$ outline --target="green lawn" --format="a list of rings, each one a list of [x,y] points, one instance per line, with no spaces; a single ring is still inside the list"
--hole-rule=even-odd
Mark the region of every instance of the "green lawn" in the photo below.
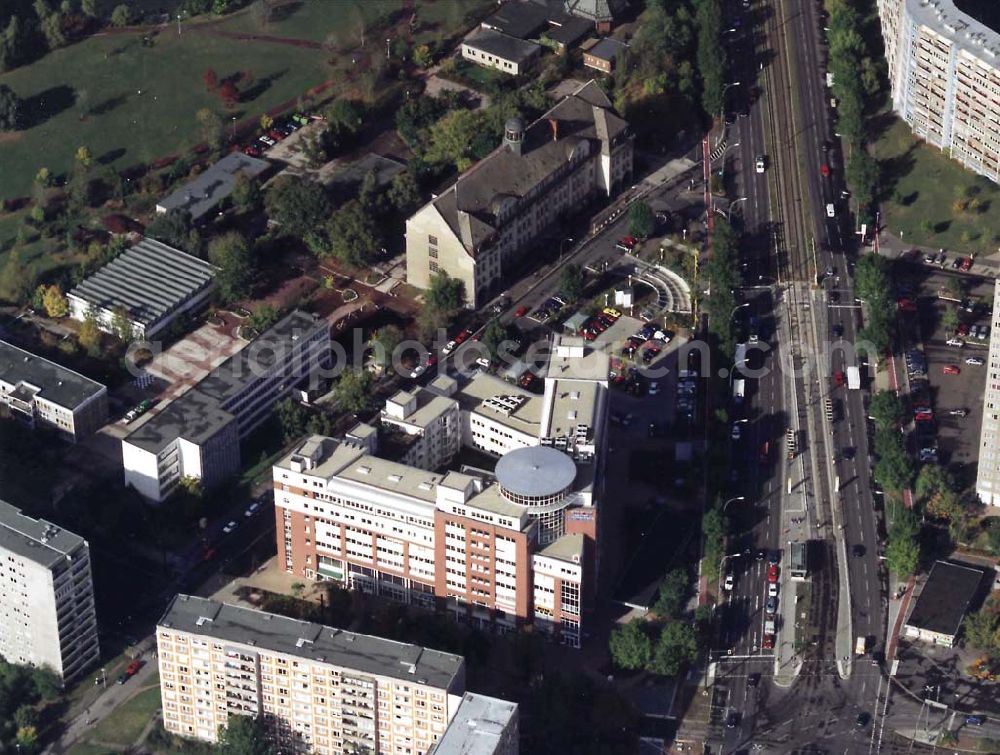
[[[112,755],[118,752],[114,750],[110,750],[106,747],[97,746],[86,743],[79,743],[70,748],[67,755]]]
[[[27,196],[34,175],[43,164],[59,174],[70,168],[76,147],[86,144],[98,162],[124,168],[185,150],[200,139],[194,113],[208,106],[226,118],[252,116],[297,96],[331,76],[322,52],[266,42],[252,43],[223,38],[192,28],[182,35],[166,31],[155,38],[154,47],[143,47],[140,34],[119,34],[92,38],[49,55],[36,63],[0,76],[0,82],[14,89],[41,122],[9,138],[2,144],[4,168],[0,173],[0,197]],[[206,91],[201,74],[210,67],[222,78],[250,70],[255,78],[250,101],[238,103],[231,112],[225,111],[217,96]]]
[[[161,706],[161,698],[159,686],[158,675],[154,674],[146,684],[152,685],[116,709],[93,728],[88,738],[92,742],[105,742],[111,744],[117,744],[127,747],[132,745],[137,741],[143,730]]]
[[[309,2],[293,5],[291,14],[284,15],[279,11],[278,18],[266,26],[259,25],[249,13],[237,14],[222,26],[225,30],[323,42],[329,37],[336,41],[336,45],[352,48],[360,44],[362,31],[365,30],[365,43],[384,53],[385,37],[371,28],[373,23],[399,10],[403,4],[400,0],[339,0],[335,3]],[[418,18],[415,40],[421,42],[444,35],[450,35],[460,28],[468,12],[482,10],[492,5],[491,0],[416,0]]]
[[[994,252],[1000,244],[1000,188],[989,181],[968,171],[941,151],[914,138],[905,122],[896,119],[875,145],[878,159],[882,164],[882,182],[886,196],[882,204],[884,226],[896,237],[902,232],[904,243],[944,248],[957,252],[982,254]],[[978,207],[955,207],[958,199],[978,201]]]

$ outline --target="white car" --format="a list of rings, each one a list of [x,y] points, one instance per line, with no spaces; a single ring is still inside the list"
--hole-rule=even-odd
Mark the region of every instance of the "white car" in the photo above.
[[[489,369],[491,364],[491,360],[485,357],[481,357],[476,360],[476,365],[480,367],[481,369],[485,370]]]
[[[984,359],[977,357],[970,357],[965,360],[966,365],[979,366],[984,365]]]
[[[958,347],[960,348],[964,346],[964,341],[958,338],[951,338],[946,341],[946,345],[954,347]]]
[[[651,381],[648,388],[648,394],[651,396],[657,395],[659,392],[659,386],[657,381]]]
[[[739,424],[735,424],[732,426],[731,437],[734,441],[738,441],[741,437],[741,430]]]
[[[768,583],[768,598],[777,598],[778,594],[778,585],[775,583]]]
[[[766,168],[765,163],[765,158],[762,156],[757,156],[755,164],[755,169],[757,174],[763,174]]]
[[[244,513],[245,518],[250,518],[254,516],[261,508],[261,504],[256,502],[252,502],[247,508]]]
[[[268,136],[260,136],[258,140],[269,147],[275,145],[276,143],[274,139]]]
[[[238,523],[236,520],[232,520],[223,527],[222,532],[225,534],[230,534],[235,531],[238,527]]]
[[[452,353],[458,344],[454,340],[450,340],[442,349],[442,353],[445,355],[448,355]]]
[[[427,369],[426,365],[422,364],[418,364],[410,373],[410,378],[417,378],[421,376]]]
[[[835,207],[833,203],[828,203],[826,206],[826,214],[828,218],[835,218]]]
[[[735,578],[733,573],[726,574],[724,585],[724,589],[728,591],[733,591],[735,584]]]

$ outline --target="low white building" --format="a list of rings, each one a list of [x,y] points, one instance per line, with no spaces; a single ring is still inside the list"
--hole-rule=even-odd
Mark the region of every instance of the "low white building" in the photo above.
[[[46,521],[29,517],[13,506],[0,499],[0,655],[9,662],[48,668],[65,681],[72,681],[99,661],[100,654],[88,543],[81,537]]]
[[[542,48],[538,45],[500,32],[488,29],[481,29],[464,38],[461,45],[461,53],[463,58],[484,67],[491,68],[513,75],[518,75],[524,72],[529,65],[540,56]]]
[[[60,365],[31,353],[5,341],[0,341],[0,405],[6,408],[14,418],[33,428],[42,427],[54,430],[67,439],[74,442],[96,431],[106,423],[108,418],[107,387]]]
[[[980,441],[977,469],[976,492],[984,505],[996,507],[1000,506],[1000,383],[995,379],[1000,370],[1000,300],[1000,280],[995,283],[992,316],[992,334],[985,368],[991,377],[985,381]]]
[[[147,421],[122,440],[125,483],[155,503],[166,500],[183,477],[197,477],[206,488],[216,486],[237,472],[240,464],[239,441],[266,420],[275,404],[330,362],[330,327],[325,320],[295,310],[223,363],[196,385],[159,411],[153,411]]]
[[[76,286],[67,295],[71,318],[81,322],[93,316],[102,330],[113,333],[116,313],[123,313],[130,323],[133,339],[153,339],[183,315],[195,313],[207,306],[214,290],[215,267],[210,263],[150,238],[145,238]]]

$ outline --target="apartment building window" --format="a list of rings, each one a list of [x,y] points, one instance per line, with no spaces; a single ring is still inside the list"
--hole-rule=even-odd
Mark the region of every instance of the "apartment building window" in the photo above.
[[[438,250],[434,247],[429,247],[428,250],[428,254],[430,258],[438,259]]]
[[[428,235],[428,244],[436,246],[438,245],[438,240],[436,236],[432,235]]]
[[[432,260],[429,263],[429,268],[431,272],[437,272],[439,271],[439,267],[438,263]]]

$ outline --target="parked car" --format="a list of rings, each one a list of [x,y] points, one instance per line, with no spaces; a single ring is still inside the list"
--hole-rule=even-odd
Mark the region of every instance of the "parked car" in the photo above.
[[[966,257],[962,257],[960,264],[960,269],[963,271],[967,271],[971,270],[973,262],[972,258]]]
[[[766,168],[765,157],[762,155],[757,156],[755,163],[755,169],[756,173],[761,174],[765,172]]]
[[[768,598],[777,598],[778,594],[778,587],[777,583],[768,583]]]
[[[830,173],[830,168],[826,163],[822,163],[820,167],[820,172],[823,177],[829,177]]]
[[[949,411],[949,415],[964,418],[968,416],[968,410],[963,408],[953,409]]]
[[[638,243],[637,239],[631,235],[627,235],[619,240],[615,245],[616,249],[627,252],[629,252],[635,248]]]
[[[528,308],[522,305],[515,310],[514,315],[517,318],[521,318],[525,316],[528,312]]]
[[[770,583],[775,583],[778,581],[779,573],[779,567],[775,564],[770,564],[768,568],[767,577],[767,581]]]
[[[222,532],[225,534],[230,534],[234,532],[239,526],[237,520],[232,520],[223,527]]]
[[[985,717],[980,715],[970,715],[965,718],[965,722],[967,725],[982,726],[985,721]]]
[[[128,674],[124,673],[117,678],[116,683],[119,685],[124,685],[130,678]]]
[[[947,375],[957,375],[961,372],[960,368],[956,365],[945,365],[943,368],[943,373]]]
[[[766,602],[765,608],[768,615],[773,615],[777,613],[778,601],[776,597],[769,597]]]
[[[984,365],[984,359],[977,357],[970,357],[965,360],[966,365],[979,366]]]
[[[257,514],[261,507],[261,504],[257,502],[252,502],[247,508],[244,513],[244,517],[248,518],[252,517]]]
[[[964,346],[964,341],[958,338],[951,338],[946,341],[946,345],[960,348]]]
[[[735,586],[735,575],[731,572],[726,575],[724,585],[724,589],[728,591],[732,591]]]
[[[458,344],[455,340],[450,340],[442,349],[442,353],[446,356],[450,354],[454,351]]]
[[[136,660],[132,661],[127,667],[125,673],[129,677],[134,676],[142,667],[144,665],[142,660]]]

